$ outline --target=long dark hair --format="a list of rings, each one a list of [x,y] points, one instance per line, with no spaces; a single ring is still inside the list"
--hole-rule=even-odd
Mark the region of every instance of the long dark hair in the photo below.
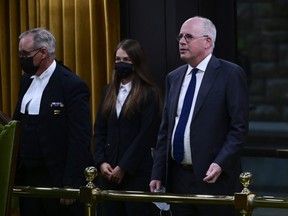
[[[144,52],[139,42],[135,40],[131,39],[125,39],[118,44],[114,53],[114,58],[118,49],[123,49],[127,54],[131,61],[133,65],[134,70],[134,74],[132,78],[132,87],[124,107],[122,113],[130,118],[140,107],[141,103],[145,102],[148,94],[152,89],[155,93],[158,99],[159,103],[159,113],[162,109],[162,102],[159,91],[158,87],[154,83],[149,75],[148,69],[145,58]],[[113,70],[112,80],[111,84],[106,95],[103,106],[102,111],[105,116],[109,116],[111,113],[115,112],[117,96],[121,81],[121,80],[116,74]]]

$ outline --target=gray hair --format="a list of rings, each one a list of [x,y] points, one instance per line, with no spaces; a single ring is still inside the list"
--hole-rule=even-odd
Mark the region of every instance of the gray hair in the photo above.
[[[19,39],[20,40],[25,37],[32,34],[33,38],[34,49],[36,49],[44,47],[46,48],[49,54],[49,56],[55,56],[55,50],[56,40],[54,36],[47,30],[43,28],[33,28],[35,29],[31,29],[20,34]]]
[[[217,33],[216,28],[212,21],[206,18],[198,16],[197,16],[193,17],[193,18],[201,20],[202,24],[203,30],[202,34],[205,35],[209,35],[207,36],[211,37],[212,41],[212,47],[214,50],[216,39],[216,35]]]

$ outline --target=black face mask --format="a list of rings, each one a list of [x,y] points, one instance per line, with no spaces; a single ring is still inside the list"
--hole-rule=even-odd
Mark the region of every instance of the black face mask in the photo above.
[[[131,75],[134,70],[133,68],[133,64],[124,62],[119,62],[115,64],[115,71],[118,77],[122,78],[126,78],[130,75]]]
[[[40,50],[34,55],[30,57],[20,57],[20,66],[23,71],[27,74],[35,75],[36,71],[37,72],[42,61],[40,63],[38,66],[34,66],[33,59],[36,54],[37,56],[37,54]]]

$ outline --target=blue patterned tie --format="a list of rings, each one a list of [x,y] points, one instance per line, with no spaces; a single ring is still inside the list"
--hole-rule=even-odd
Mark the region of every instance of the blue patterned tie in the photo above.
[[[198,69],[193,67],[192,72],[192,76],[188,87],[185,96],[180,116],[175,132],[174,136],[173,145],[173,156],[175,161],[179,164],[182,162],[184,154],[184,134],[186,126],[189,116],[193,99],[196,83],[196,74],[198,71]]]

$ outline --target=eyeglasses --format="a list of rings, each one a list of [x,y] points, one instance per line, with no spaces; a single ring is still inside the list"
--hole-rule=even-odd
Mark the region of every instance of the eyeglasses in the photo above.
[[[22,57],[28,57],[30,54],[31,53],[35,51],[37,51],[43,48],[42,46],[41,48],[39,48],[29,51],[23,50],[19,51],[19,56]],[[34,55],[35,56],[38,52]]]
[[[177,41],[180,41],[184,36],[184,39],[187,41],[185,42],[189,42],[196,39],[204,37],[208,37],[208,35],[204,35],[197,37],[190,34],[180,34],[176,37]]]

